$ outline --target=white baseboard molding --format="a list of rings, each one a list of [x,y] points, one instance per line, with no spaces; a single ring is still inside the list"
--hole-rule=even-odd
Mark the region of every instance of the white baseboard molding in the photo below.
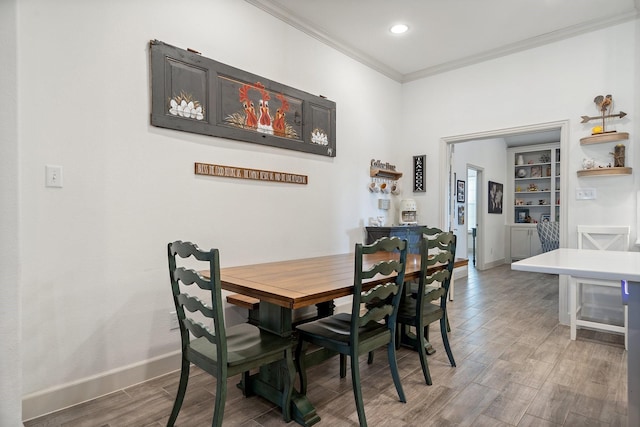
[[[40,391],[23,396],[22,403],[22,417],[25,421],[114,392],[165,374],[180,369],[181,359],[181,352],[177,351],[160,356],[79,380]]]
[[[502,265],[503,265],[508,262],[504,259],[499,259],[501,260],[490,261],[492,262],[485,263],[485,267],[484,270],[485,270],[496,267]]]

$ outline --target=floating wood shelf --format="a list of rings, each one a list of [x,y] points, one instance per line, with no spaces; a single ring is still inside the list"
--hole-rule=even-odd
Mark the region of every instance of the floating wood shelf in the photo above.
[[[373,177],[397,180],[402,177],[403,174],[400,172],[384,169],[375,168],[371,168],[370,171],[370,176]]]
[[[598,134],[586,137],[580,139],[580,144],[583,145],[603,143],[608,142],[614,141],[629,140],[629,133],[625,132],[612,132],[606,133]]]
[[[632,172],[632,168],[628,167],[613,167],[609,168],[598,168],[581,170],[577,171],[577,176],[580,177],[594,176],[615,175],[630,175]]]

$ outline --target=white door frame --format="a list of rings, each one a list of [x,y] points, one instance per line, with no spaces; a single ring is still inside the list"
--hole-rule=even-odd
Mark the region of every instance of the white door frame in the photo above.
[[[569,120],[551,122],[467,134],[450,136],[441,138],[439,152],[440,164],[444,166],[440,170],[440,183],[450,183],[449,175],[452,168],[450,151],[453,144],[485,139],[492,139],[515,135],[560,129],[561,174],[563,178],[561,182],[560,195],[561,200],[568,200],[568,163],[567,159],[569,154]],[[560,287],[559,298],[559,316],[561,324],[568,324],[569,319],[568,314],[567,281],[566,276],[561,275],[559,282]],[[439,203],[442,208],[440,215],[440,222],[444,227],[451,212],[449,203],[451,191],[450,185],[440,185]],[[560,205],[560,247],[567,247],[568,214],[567,203]]]
[[[484,215],[482,215],[486,206],[485,195],[482,190],[484,187],[484,168],[468,162],[466,166],[467,174],[467,183],[468,181],[468,170],[472,169],[476,171],[476,226],[477,230],[475,260],[475,268],[479,270],[485,270],[484,255],[484,251],[478,250],[479,248],[483,247],[484,237],[485,233],[479,231],[484,230]],[[470,258],[468,253],[466,258]]]

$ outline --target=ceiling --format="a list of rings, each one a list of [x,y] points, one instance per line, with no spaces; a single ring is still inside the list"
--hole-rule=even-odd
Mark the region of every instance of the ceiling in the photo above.
[[[506,55],[637,18],[640,7],[640,0],[330,0],[245,0],[248,2],[313,37],[399,82],[406,82],[486,60]],[[397,22],[404,22],[411,28],[404,35],[392,35],[388,29]]]

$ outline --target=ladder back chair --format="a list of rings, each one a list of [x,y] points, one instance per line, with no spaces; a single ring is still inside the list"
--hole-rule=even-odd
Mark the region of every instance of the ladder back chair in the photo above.
[[[349,356],[350,360],[352,384],[360,426],[367,426],[362,395],[359,365],[359,356],[386,345],[391,373],[400,401],[406,402],[400,379],[396,357],[395,335],[397,311],[403,291],[405,268],[407,252],[407,241],[394,237],[383,237],[369,245],[355,244],[355,271],[351,313],[340,313],[296,326],[298,337],[298,345],[296,349],[296,362],[300,377],[301,394],[305,394],[307,389],[307,379],[305,361],[306,349],[310,343],[340,354],[340,376],[344,377],[346,373],[343,367],[345,356]],[[393,254],[393,259],[378,262],[369,267],[363,260],[367,254],[398,251],[400,254]],[[367,291],[363,291],[363,285],[372,279],[379,283]]]
[[[295,377],[295,367],[292,356],[293,344],[291,338],[284,338],[261,330],[256,326],[246,323],[225,328],[219,268],[219,253],[217,249],[203,251],[194,243],[178,241],[168,244],[168,261],[172,294],[179,322],[182,354],[181,373],[176,399],[167,425],[172,427],[176,421],[185,396],[191,362],[216,378],[216,388],[215,405],[212,426],[222,426],[227,390],[227,378],[243,373],[243,385],[249,380],[249,370],[280,361],[288,375],[279,403],[283,410],[284,421],[290,421],[291,396]],[[209,268],[210,279],[205,278],[195,270],[178,266],[178,262],[195,262],[188,258],[192,258]],[[203,291],[207,295],[206,299],[211,301],[204,301],[194,294]]]
[[[456,366],[448,338],[448,320],[446,306],[454,268],[456,247],[456,235],[452,232],[444,232],[436,228],[426,228],[421,243],[421,270],[417,288],[405,297],[401,303],[398,314],[398,332],[400,336],[398,343],[410,346],[418,352],[425,380],[428,385],[432,385],[432,380],[429,371],[425,346],[429,338],[429,324],[439,320],[441,334],[446,353],[452,367]],[[442,269],[429,271],[428,269],[441,264]],[[415,334],[409,332],[409,327],[415,328]]]
[[[625,348],[627,348],[628,322],[628,311],[627,306],[623,306],[620,297],[620,280],[615,280],[572,278],[569,283],[570,332],[571,340],[575,340],[577,335],[577,328],[583,327],[624,334],[625,342]],[[630,226],[595,226],[577,225],[578,249],[612,250],[629,251]],[[589,287],[596,286],[616,288],[618,292],[610,290],[610,294],[620,305],[619,309],[622,314],[622,325],[616,324],[605,319],[599,320],[583,318],[584,312],[597,307],[598,299],[607,295],[592,295],[593,303],[591,308],[585,301],[585,285]]]

